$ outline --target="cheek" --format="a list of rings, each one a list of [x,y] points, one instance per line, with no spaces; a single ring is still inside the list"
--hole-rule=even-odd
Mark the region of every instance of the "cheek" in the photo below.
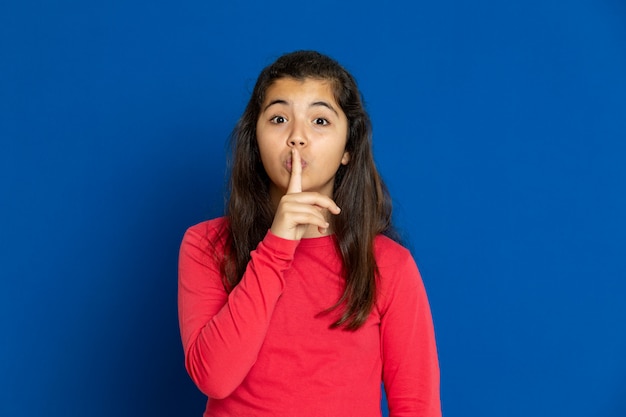
[[[257,127],[256,135],[257,145],[261,152],[267,153],[276,148],[279,143],[282,136],[280,130],[275,128],[271,129],[261,127]]]
[[[266,136],[261,132],[257,132],[256,139],[256,144],[260,155],[262,160],[265,160],[270,149],[271,149],[271,145],[268,141]]]
[[[260,149],[260,155],[261,163],[266,173],[270,173],[269,172],[271,169],[270,159],[268,155]]]
[[[276,176],[279,172],[281,167],[277,161],[277,155],[275,151],[274,152],[275,147],[270,144],[258,142],[258,146],[260,159],[261,163],[266,174],[271,177]]]

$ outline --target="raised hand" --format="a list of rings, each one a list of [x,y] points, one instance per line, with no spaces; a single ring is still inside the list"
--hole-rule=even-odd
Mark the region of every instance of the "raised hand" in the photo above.
[[[282,238],[292,240],[299,240],[310,231],[310,226],[317,227],[318,232],[323,235],[327,233],[330,224],[325,217],[325,213],[339,214],[340,209],[333,200],[322,194],[315,192],[302,192],[302,166],[300,154],[297,149],[293,148],[292,153],[291,174],[286,194],[280,200],[271,229],[273,234]]]

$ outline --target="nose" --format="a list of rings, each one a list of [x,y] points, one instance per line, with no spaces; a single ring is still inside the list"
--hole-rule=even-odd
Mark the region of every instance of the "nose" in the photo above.
[[[288,137],[287,142],[288,147],[302,147],[306,146],[307,142],[307,137],[306,135],[304,123],[296,121],[292,123],[292,128]]]

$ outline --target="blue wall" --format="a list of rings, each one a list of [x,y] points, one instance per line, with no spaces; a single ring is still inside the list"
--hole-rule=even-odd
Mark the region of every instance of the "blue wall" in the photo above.
[[[376,159],[394,197],[397,219],[422,270],[434,313],[440,353],[444,415],[451,417],[552,416],[626,416],[626,219],[626,5],[620,0],[386,2],[368,7],[357,1],[307,3],[170,1],[5,1],[0,7],[0,416],[201,416],[204,400],[185,374],[176,318],[177,249],[185,227],[222,212],[226,137],[243,108],[258,71],[286,50],[314,48],[338,58],[358,78],[374,122]]]

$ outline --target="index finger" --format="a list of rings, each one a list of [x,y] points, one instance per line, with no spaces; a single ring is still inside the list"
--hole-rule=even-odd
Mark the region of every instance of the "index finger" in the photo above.
[[[302,192],[302,176],[301,178],[302,171],[302,167],[301,158],[297,149],[293,148],[292,151],[291,174],[287,190],[287,194],[298,193]]]

